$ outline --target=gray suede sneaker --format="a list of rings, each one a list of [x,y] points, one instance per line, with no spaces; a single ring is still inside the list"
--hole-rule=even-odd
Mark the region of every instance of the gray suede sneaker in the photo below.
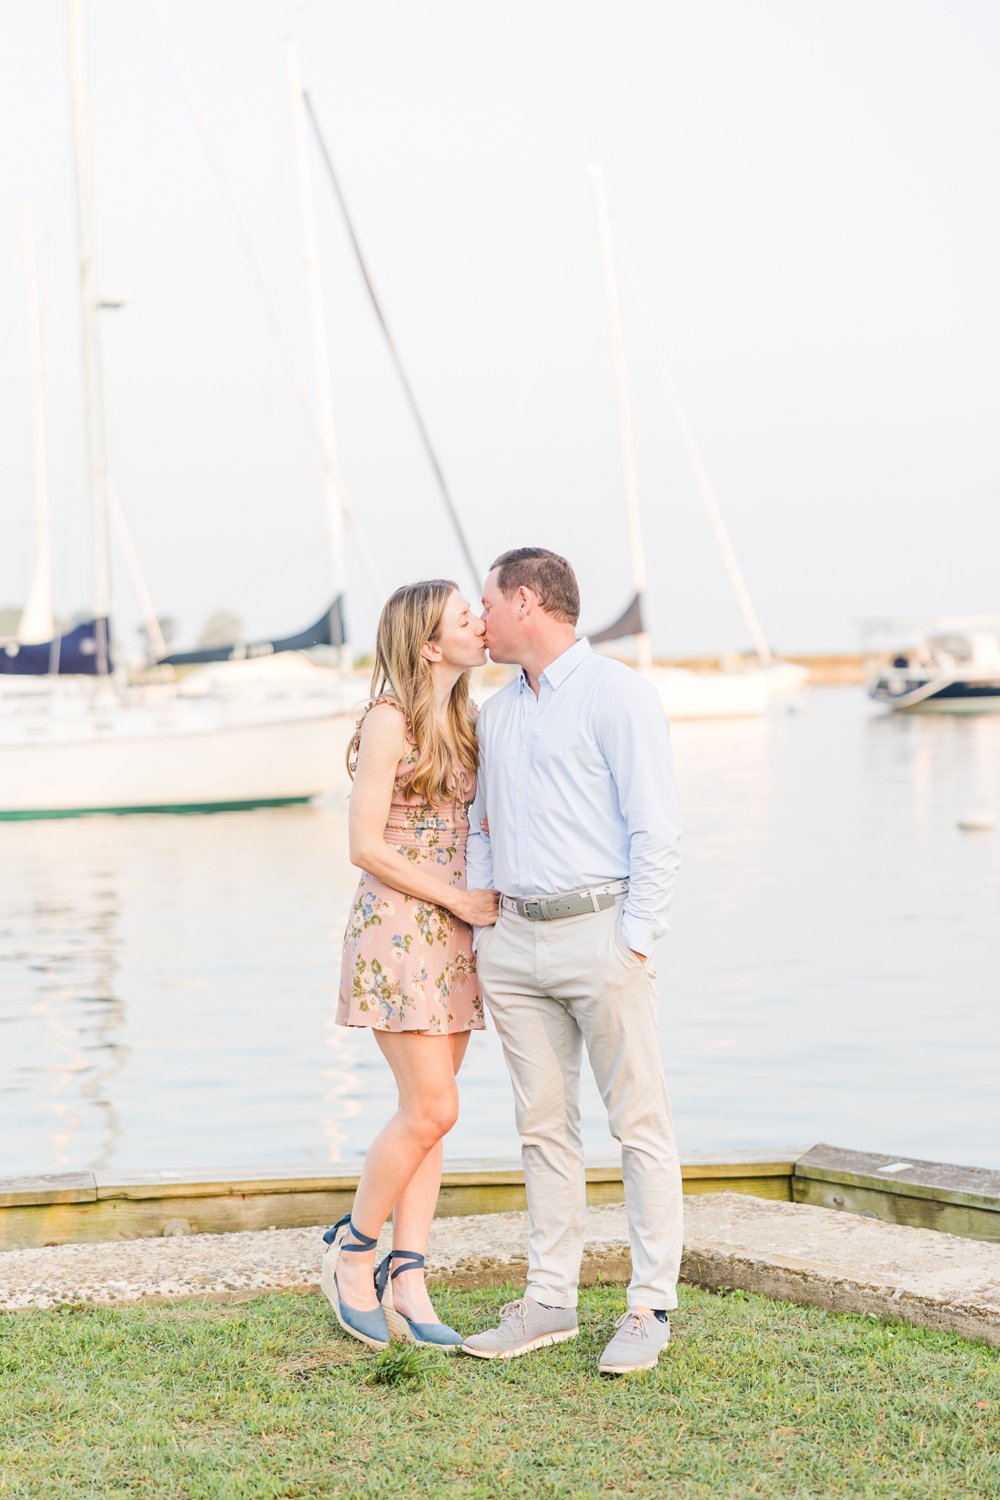
[[[503,1306],[498,1327],[469,1337],[461,1346],[463,1352],[484,1359],[508,1359],[520,1356],[532,1350],[556,1344],[576,1337],[578,1333],[577,1312],[575,1308],[550,1308],[526,1297]]]
[[[670,1336],[669,1320],[661,1321],[651,1314],[628,1311],[617,1321],[615,1333],[603,1352],[599,1362],[600,1374],[618,1375],[654,1368],[661,1350],[668,1343]]]

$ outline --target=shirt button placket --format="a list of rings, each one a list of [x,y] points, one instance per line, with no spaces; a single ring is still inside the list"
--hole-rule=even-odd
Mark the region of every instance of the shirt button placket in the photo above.
[[[525,699],[517,767],[516,794],[518,882],[523,892],[528,891],[530,861],[528,856],[527,837],[527,784],[536,705],[532,694]]]

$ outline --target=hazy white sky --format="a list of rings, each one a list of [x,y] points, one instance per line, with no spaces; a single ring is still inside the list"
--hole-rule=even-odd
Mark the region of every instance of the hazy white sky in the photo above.
[[[1000,534],[1000,9],[990,0],[618,0],[612,3],[172,0],[171,11],[264,267],[304,366],[310,343],[282,37],[292,34],[379,289],[478,558],[530,541],[567,552],[581,573],[585,627],[610,620],[630,596],[610,347],[588,161],[603,161],[617,234],[636,264],[767,635],[784,650],[852,648],[859,615],[996,611]],[[255,635],[293,631],[321,613],[331,593],[319,459],[193,124],[152,0],[88,0],[99,288],[129,305],[102,320],[111,464],[158,610],[177,616],[186,643],[217,606],[234,608]],[[77,284],[65,10],[60,0],[7,1],[0,17],[0,496],[0,604],[24,600],[33,567],[33,487],[20,203],[33,199],[41,244],[48,431],[58,610],[87,606],[90,570],[83,431],[79,409]],[[471,590],[352,261],[343,227],[313,152],[340,457],[349,492],[389,584],[444,573]],[[672,655],[748,644],[666,403],[633,298],[621,287],[656,649]],[[370,639],[377,606],[355,560],[351,618],[360,645]],[[121,561],[116,563],[116,613],[129,634],[140,614]]]

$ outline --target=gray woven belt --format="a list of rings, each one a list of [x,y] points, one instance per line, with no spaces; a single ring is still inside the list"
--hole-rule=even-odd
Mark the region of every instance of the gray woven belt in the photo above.
[[[500,906],[530,920],[548,921],[607,909],[612,906],[618,896],[628,890],[629,883],[626,878],[597,886],[549,896],[524,899],[501,895]]]

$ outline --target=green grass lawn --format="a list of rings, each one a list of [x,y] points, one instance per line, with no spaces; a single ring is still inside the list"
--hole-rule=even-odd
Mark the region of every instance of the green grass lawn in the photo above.
[[[199,1303],[0,1316],[0,1497],[240,1497],[405,1496],[530,1497],[665,1496],[780,1497],[1000,1497],[1000,1351],[952,1336],[780,1304],[743,1293],[721,1296],[684,1288],[672,1342],[654,1373],[611,1380],[597,1376],[595,1363],[623,1302],[620,1291],[592,1290],[583,1296],[579,1339],[506,1364],[420,1353],[416,1379],[376,1382],[380,1359],[340,1333],[320,1296],[274,1295],[227,1305]],[[436,1293],[440,1313],[464,1331],[485,1325],[514,1289]]]

